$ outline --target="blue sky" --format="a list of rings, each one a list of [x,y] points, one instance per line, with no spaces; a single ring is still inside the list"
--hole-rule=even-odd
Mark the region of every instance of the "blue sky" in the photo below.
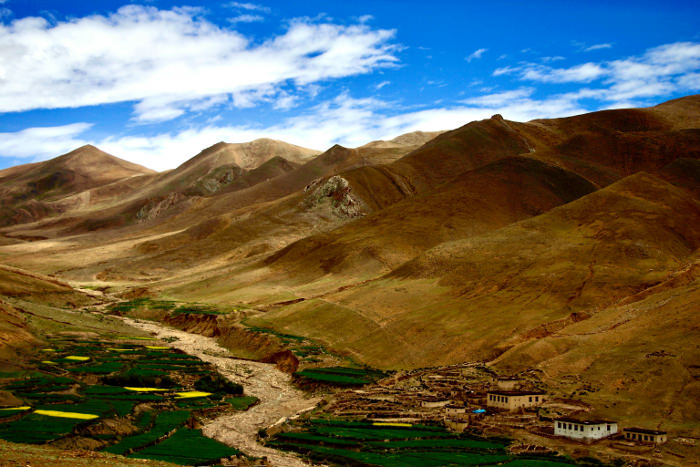
[[[498,112],[515,121],[564,116],[602,109],[651,105],[700,91],[700,4],[696,2],[453,1],[359,0],[351,2],[308,1],[225,2],[0,0],[0,168],[54,157],[89,142],[117,156],[159,170],[172,169],[216,141],[241,142],[267,136],[323,151],[336,142],[350,147],[416,130],[451,129]]]

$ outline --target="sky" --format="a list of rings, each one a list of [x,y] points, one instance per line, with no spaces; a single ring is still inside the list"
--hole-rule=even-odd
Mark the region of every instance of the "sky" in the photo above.
[[[512,121],[559,117],[606,109],[650,106],[700,91],[700,1],[506,1],[386,0],[335,2],[325,0],[240,2],[75,0],[0,0],[0,168],[53,158],[85,144],[93,144],[108,153],[159,171],[174,168],[218,141],[243,142],[266,136],[322,151],[337,144],[352,147],[414,131],[448,130],[497,113]]]

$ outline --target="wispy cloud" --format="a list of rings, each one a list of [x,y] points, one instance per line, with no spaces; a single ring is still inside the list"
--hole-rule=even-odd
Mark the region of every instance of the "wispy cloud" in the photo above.
[[[493,71],[493,76],[514,75],[518,80],[542,83],[586,83],[590,85],[597,83],[596,88],[588,91],[594,91],[596,99],[617,103],[633,103],[634,99],[665,96],[675,92],[682,93],[699,90],[698,81],[695,76],[700,68],[700,43],[686,42],[678,42],[648,49],[644,54],[617,60],[585,63],[566,68],[556,68],[536,63],[525,63],[520,65],[501,67]]]
[[[522,72],[522,79],[550,83],[585,82],[589,82],[601,77],[605,72],[600,65],[593,63],[586,63],[568,68],[553,68],[546,66],[531,65],[525,68]]]
[[[604,43],[600,44],[597,44],[583,48],[584,52],[588,52],[603,49],[607,49],[612,48],[612,44],[608,43]]]
[[[281,86],[303,86],[324,80],[366,73],[396,63],[395,48],[390,42],[394,35],[394,31],[371,28],[365,24],[341,25],[300,20],[292,21],[285,32],[260,44],[234,30],[222,28],[206,20],[196,8],[160,9],[130,4],[107,16],[98,15],[52,23],[37,17],[22,18],[0,28],[4,46],[0,50],[0,112],[74,107],[131,101],[135,102],[136,121],[161,121],[178,116],[211,98],[226,95],[233,96],[235,102],[246,102],[234,97],[240,94],[269,97],[281,93]],[[252,11],[262,11],[262,6],[237,2],[237,7]],[[159,44],[145,48],[144,44]]]
[[[557,61],[565,60],[565,57],[561,56],[545,56],[540,59],[543,63],[549,63]]]
[[[225,6],[238,9],[252,11],[256,11],[268,13],[271,11],[270,8],[263,5],[245,2],[228,2]]]
[[[265,18],[263,16],[259,15],[244,14],[232,18],[228,18],[228,21],[233,24],[242,23],[246,23],[259,22],[264,21]]]
[[[480,59],[485,52],[489,49],[484,48],[480,48],[471,53],[470,55],[466,57],[467,62],[470,62],[475,59]]]
[[[88,123],[81,122],[67,125],[50,127],[34,127],[15,132],[0,133],[0,153],[1,157],[24,159],[29,162],[55,157],[83,145],[87,142],[79,136],[85,133],[92,125]]]

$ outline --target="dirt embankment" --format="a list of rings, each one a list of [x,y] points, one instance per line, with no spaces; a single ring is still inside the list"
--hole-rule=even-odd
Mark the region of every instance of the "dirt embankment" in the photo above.
[[[243,385],[246,394],[256,397],[261,401],[249,410],[219,417],[204,423],[203,430],[204,434],[239,449],[247,455],[267,458],[271,465],[283,467],[294,467],[308,465],[295,456],[263,446],[257,440],[258,431],[281,423],[288,419],[315,408],[319,401],[319,398],[311,398],[293,386],[290,375],[278,370],[274,365],[234,358],[228,350],[223,347],[214,339],[167,327],[160,324],[127,318],[123,318],[126,323],[163,339],[175,339],[170,345],[214,365],[220,373],[232,381]]]
[[[298,360],[285,347],[280,341],[270,334],[252,331],[238,323],[237,319],[221,315],[185,313],[177,313],[164,310],[138,310],[128,313],[132,317],[157,321],[187,332],[216,339],[218,343],[224,347],[237,357],[265,362],[278,364],[281,370],[290,373],[296,371]]]

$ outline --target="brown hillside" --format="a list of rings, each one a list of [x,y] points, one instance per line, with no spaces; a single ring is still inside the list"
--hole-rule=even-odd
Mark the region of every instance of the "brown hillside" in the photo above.
[[[2,203],[0,210],[0,225],[14,225],[34,221],[47,216],[60,214],[66,208],[66,204],[60,204],[61,198],[132,177],[147,175],[155,172],[140,166],[114,157],[90,145],[86,145],[62,156],[42,163],[31,164],[15,169],[0,171],[0,199]]]
[[[281,251],[266,261],[273,268],[289,271],[301,283],[330,273],[335,275],[349,273],[350,277],[361,270],[361,275],[385,273],[440,243],[478,235],[545,212],[556,206],[567,203],[596,190],[595,186],[577,175],[526,157],[508,157],[464,174],[428,193],[406,199],[355,222],[349,223],[329,233],[307,237]]]
[[[520,339],[527,339],[539,326],[567,318],[574,313],[589,314],[613,305],[621,299],[657,284],[671,272],[684,267],[700,244],[700,236],[694,226],[700,222],[700,204],[685,192],[649,175],[639,174],[538,216],[478,237],[441,244],[381,279],[337,293],[323,296],[323,304],[313,300],[265,315],[264,323],[282,329],[328,340],[376,365],[399,366],[420,366],[466,360],[494,358]],[[347,321],[354,331],[345,335],[341,321]],[[427,336],[434,340],[434,346],[420,344]]]

